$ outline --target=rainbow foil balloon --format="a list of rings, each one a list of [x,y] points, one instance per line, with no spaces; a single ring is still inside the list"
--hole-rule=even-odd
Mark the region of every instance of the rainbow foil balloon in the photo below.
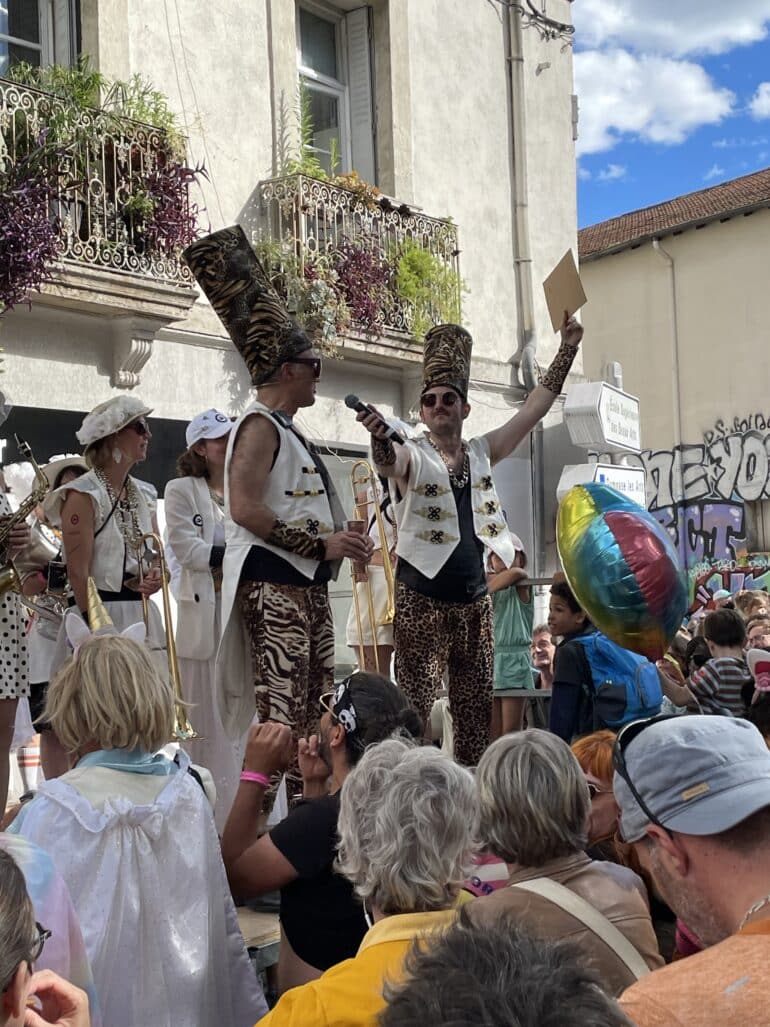
[[[557,517],[557,544],[561,562],[570,587],[581,606],[600,630],[619,645],[654,660],[663,656],[681,623],[687,608],[687,590],[674,547],[667,533],[647,511],[614,489],[598,482],[574,486],[562,500]]]

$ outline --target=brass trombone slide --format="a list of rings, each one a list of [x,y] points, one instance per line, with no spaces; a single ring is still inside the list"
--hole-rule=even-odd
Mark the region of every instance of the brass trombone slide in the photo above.
[[[394,615],[394,598],[395,582],[386,529],[378,495],[378,480],[375,470],[369,462],[363,459],[355,462],[350,473],[350,479],[356,512],[363,508],[367,513],[370,506],[374,506],[374,514],[383,562],[387,591],[387,610],[379,622],[375,615],[373,589],[368,569],[364,567],[361,571],[353,564],[353,596],[356,622],[359,640],[359,661],[361,669],[365,668],[365,646],[357,577],[364,582],[372,639],[372,645],[376,670],[380,672],[376,627],[392,623]],[[349,530],[355,530],[351,525],[363,525],[361,530],[365,532],[368,519],[347,522]],[[367,498],[362,500],[358,497],[363,489]]]
[[[183,742],[200,737],[191,724],[186,712],[175,640],[170,598],[168,569],[162,540],[156,532],[146,532],[135,541],[139,568],[138,577],[141,582],[145,576],[144,555],[147,541],[152,541],[156,550],[161,578],[161,585],[169,676],[173,690],[175,702],[175,717],[173,733],[173,741]],[[142,594],[142,606],[145,625],[149,631],[149,598]]]

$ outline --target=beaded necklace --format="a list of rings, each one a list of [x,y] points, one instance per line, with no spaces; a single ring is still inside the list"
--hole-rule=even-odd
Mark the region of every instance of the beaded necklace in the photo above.
[[[113,485],[101,469],[96,468],[95,473],[97,478],[106,491],[110,503],[116,514],[115,521],[124,540],[129,547],[136,548],[142,535],[139,519],[138,490],[129,476],[119,494],[115,492]],[[125,489],[125,499],[121,497]]]
[[[433,439],[430,433],[426,433],[427,440],[443,461],[447,469],[452,487],[458,490],[464,488],[468,482],[470,474],[469,455],[467,443],[463,440],[461,443],[463,455],[462,469],[458,476],[454,470],[448,457]]]
[[[225,504],[224,497],[220,495],[216,492],[209,486],[208,490],[211,498],[215,505],[221,509],[224,509]]]

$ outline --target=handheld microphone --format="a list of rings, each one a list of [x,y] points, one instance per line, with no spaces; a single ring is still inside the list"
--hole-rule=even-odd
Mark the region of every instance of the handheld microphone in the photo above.
[[[348,394],[344,400],[345,405],[349,408],[358,412],[362,412],[373,413],[371,407],[363,403],[356,394]],[[397,430],[384,419],[380,419],[380,423],[385,427],[386,431],[385,437],[392,442],[403,445],[405,440]]]

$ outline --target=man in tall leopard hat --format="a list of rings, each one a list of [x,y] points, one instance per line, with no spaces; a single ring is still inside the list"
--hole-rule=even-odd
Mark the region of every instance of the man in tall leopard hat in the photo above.
[[[238,225],[222,230],[192,244],[183,256],[245,361],[258,397],[246,410],[230,432],[225,469],[226,548],[223,565],[222,630],[216,673],[223,724],[232,738],[242,737],[256,711],[261,719],[288,724],[299,737],[309,735],[316,723],[319,696],[333,688],[334,640],[327,581],[337,574],[341,557],[367,562],[372,548],[369,539],[341,530],[344,515],[327,470],[314,447],[292,423],[297,410],[313,405],[323,360],[304,331],[293,321]],[[239,786],[250,793],[256,808],[268,811],[275,797],[276,781],[268,786],[253,777]],[[296,761],[288,773],[289,795],[302,785]]]
[[[520,410],[500,428],[466,442],[462,437],[462,427],[471,410],[467,401],[472,343],[471,335],[459,325],[440,325],[430,330],[425,338],[421,414],[426,430],[422,436],[397,447],[388,440],[378,412],[360,412],[357,417],[373,435],[373,453],[379,473],[395,480],[400,499],[396,505],[398,531],[394,637],[396,679],[425,723],[446,671],[448,678],[449,701],[455,730],[455,757],[462,763],[475,766],[489,742],[494,653],[492,607],[486,584],[483,554],[486,545],[510,567],[516,553],[495,488],[491,467],[511,454],[553,405],[571,368],[584,330],[574,319],[565,317],[561,332],[561,346],[541,383],[528,397]]]

